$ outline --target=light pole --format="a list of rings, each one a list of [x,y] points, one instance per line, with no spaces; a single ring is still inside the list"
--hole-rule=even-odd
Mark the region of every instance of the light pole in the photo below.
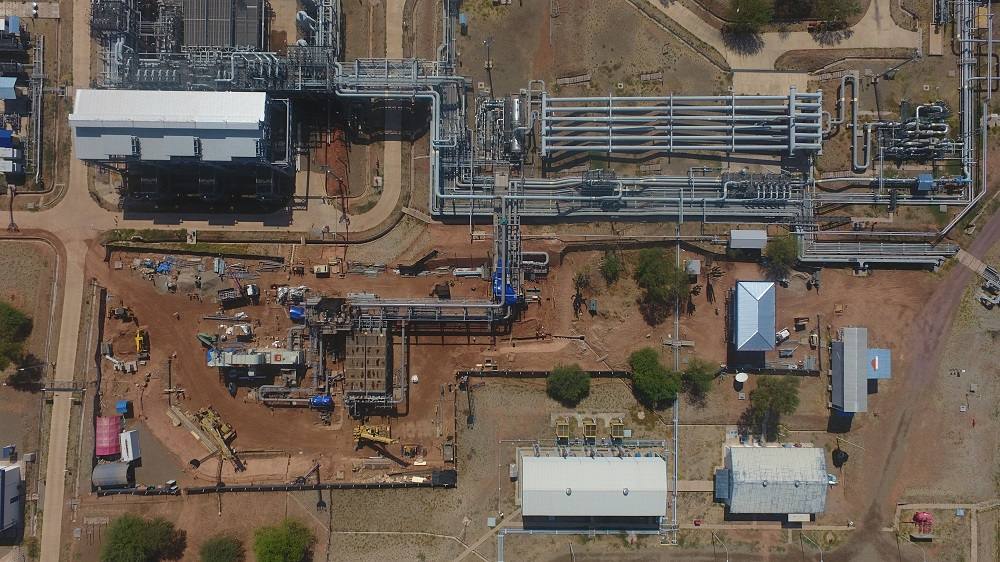
[[[800,539],[804,538],[818,549],[820,556],[819,561],[823,562],[823,550],[821,546],[815,541],[800,531]]]
[[[490,56],[490,49],[493,42],[493,37],[491,36],[484,40],[483,43],[486,49],[486,53],[485,70],[487,71],[489,88],[490,97],[493,97],[493,92],[492,73],[493,63]]]
[[[729,562],[729,553],[727,545],[718,537],[714,531],[711,532],[714,541],[718,541],[723,547],[725,549],[726,557],[726,562]]]
[[[13,210],[13,206],[14,198],[16,194],[16,189],[14,185],[8,185],[9,199],[9,224],[7,230],[11,232],[16,232],[19,230],[14,220]]]

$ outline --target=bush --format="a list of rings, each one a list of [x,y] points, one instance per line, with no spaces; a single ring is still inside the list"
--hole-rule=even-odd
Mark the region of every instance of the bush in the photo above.
[[[662,322],[668,314],[670,308],[676,304],[678,300],[689,295],[689,278],[686,272],[667,257],[663,249],[645,249],[640,252],[634,275],[635,280],[643,293],[640,302],[642,313],[647,322],[652,325]]]
[[[660,363],[656,350],[647,347],[634,352],[629,356],[629,364],[632,370],[633,384],[633,390],[638,400],[643,404],[654,409],[659,409],[664,407],[675,400],[680,386],[680,376],[666,368]]]
[[[713,385],[713,381],[720,370],[717,365],[702,359],[695,357],[690,359],[686,368],[682,374],[683,389],[696,399],[703,399],[711,390]]]
[[[150,520],[128,514],[115,519],[107,529],[105,541],[101,551],[101,562],[156,562],[162,560],[176,560],[181,558],[186,547],[186,533],[182,530],[177,530],[171,522],[161,518],[157,518]]]
[[[798,239],[793,235],[789,234],[770,239],[765,248],[764,254],[767,259],[767,267],[771,274],[777,277],[784,276],[793,265],[797,262],[798,256]]]
[[[311,531],[299,521],[292,519],[285,519],[280,525],[271,527],[262,527],[255,532],[254,551],[257,562],[301,562],[307,555],[315,540]]]
[[[6,369],[11,363],[20,361],[23,353],[23,346],[32,329],[32,321],[28,316],[9,304],[0,301],[0,370]]]
[[[202,562],[243,562],[245,559],[245,554],[242,542],[237,537],[226,535],[220,535],[210,539],[203,543],[200,549],[200,557]]]
[[[613,251],[606,251],[601,261],[600,271],[606,282],[610,285],[614,284],[620,277],[623,270],[623,264],[621,259],[617,253]]]
[[[576,273],[574,277],[574,289],[578,292],[590,287],[590,276],[589,271],[583,270]]]
[[[549,396],[567,406],[574,406],[589,394],[590,386],[590,376],[577,364],[559,365],[548,376],[546,382],[546,389]]]
[[[772,21],[774,14],[774,0],[730,0],[730,22],[726,27],[727,32],[735,34],[757,34],[761,28]]]

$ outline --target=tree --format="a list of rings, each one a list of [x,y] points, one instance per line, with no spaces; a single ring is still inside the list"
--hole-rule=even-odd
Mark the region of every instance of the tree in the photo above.
[[[778,277],[784,276],[788,271],[796,262],[798,258],[798,240],[794,235],[788,234],[787,235],[776,237],[769,240],[765,248],[764,254],[766,258],[766,266],[773,276]]]
[[[674,401],[680,386],[679,375],[665,368],[660,362],[656,350],[647,347],[633,352],[629,358],[629,364],[632,370],[633,384],[633,390],[638,400],[645,405],[654,409],[659,409]]]
[[[203,543],[200,549],[200,554],[201,562],[243,562],[245,559],[245,552],[242,542],[236,537],[229,535],[219,535],[210,539]]]
[[[617,253],[609,250],[605,252],[600,264],[600,271],[606,282],[610,285],[614,284],[620,278],[623,268],[623,264],[621,259]]]
[[[114,520],[108,528],[106,534],[106,539],[101,552],[101,562],[156,562],[162,560],[176,560],[181,558],[186,547],[186,532],[175,529],[173,523],[161,518],[149,519],[127,514]]]
[[[660,323],[666,317],[669,309],[680,299],[689,295],[689,278],[685,271],[676,265],[673,260],[667,259],[665,252],[661,249],[644,249],[639,254],[638,261],[633,275],[643,294],[640,301],[642,312],[647,322],[653,325]]]
[[[258,528],[255,533],[254,550],[257,562],[302,562],[315,540],[311,531],[299,521],[292,519],[285,519],[280,525]]]
[[[761,376],[757,385],[750,395],[749,423],[762,426],[761,433],[770,438],[775,436],[779,419],[783,415],[789,415],[797,409],[799,402],[798,389],[800,380],[792,376],[773,377]]]
[[[546,389],[549,396],[567,406],[574,406],[590,393],[590,375],[582,370],[580,366],[576,364],[556,366],[546,379]]]
[[[574,277],[574,287],[575,291],[579,292],[586,288],[590,287],[590,276],[589,271],[583,270],[576,273]]]
[[[774,0],[730,0],[730,21],[725,30],[735,34],[757,34],[761,28],[772,21],[774,14]]]
[[[857,0],[821,0],[816,2],[813,13],[816,18],[827,22],[843,24],[849,18],[860,13],[861,9],[860,5]]]
[[[697,399],[702,399],[711,391],[714,380],[719,371],[718,366],[708,361],[695,357],[690,359],[686,368],[682,374],[682,385],[683,389]]]
[[[32,321],[28,316],[9,304],[0,301],[0,370],[6,369],[12,362],[18,362],[22,356],[24,342],[30,334],[32,329]]]

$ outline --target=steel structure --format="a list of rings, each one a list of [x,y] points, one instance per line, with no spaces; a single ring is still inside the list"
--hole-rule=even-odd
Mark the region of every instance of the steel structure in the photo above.
[[[798,93],[793,86],[787,96],[739,95],[719,96],[619,97],[551,97],[543,94],[541,101],[541,154],[546,157],[559,153],[580,152],[598,152],[613,153],[703,151],[795,154],[797,150],[820,152],[822,145],[822,93]]]

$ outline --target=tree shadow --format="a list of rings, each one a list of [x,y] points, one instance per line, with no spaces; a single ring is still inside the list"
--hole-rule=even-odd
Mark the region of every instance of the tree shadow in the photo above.
[[[759,33],[738,30],[731,27],[727,27],[722,30],[723,41],[727,48],[742,55],[753,55],[758,53],[763,49],[764,43],[763,36]]]
[[[841,24],[831,24],[820,26],[810,31],[810,34],[817,43],[824,46],[835,46],[853,36],[854,32],[852,28],[844,27],[840,27]]]
[[[23,391],[35,393],[41,391],[43,386],[42,381],[46,366],[43,361],[32,353],[28,353],[21,358],[17,363],[17,369],[7,378],[7,385],[19,391]]]

